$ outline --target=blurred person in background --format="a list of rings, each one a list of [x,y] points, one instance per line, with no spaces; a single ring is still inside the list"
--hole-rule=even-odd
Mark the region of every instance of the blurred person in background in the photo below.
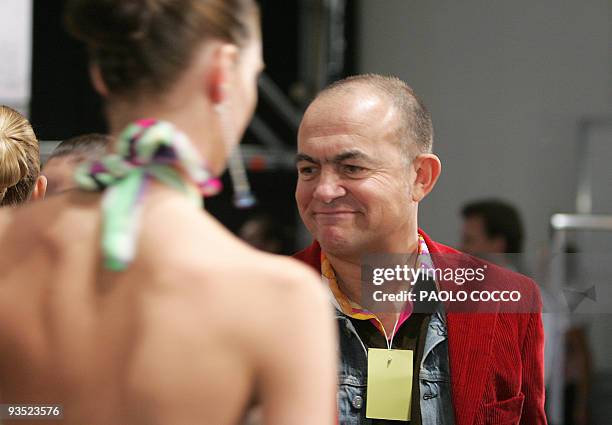
[[[51,195],[78,188],[74,176],[77,166],[84,162],[98,160],[102,158],[106,153],[111,144],[112,140],[110,136],[102,134],[93,133],[74,137],[63,141],[56,147],[43,165],[42,173],[48,180],[47,193]]]
[[[505,267],[521,272],[519,256],[522,250],[524,235],[524,228],[518,210],[510,204],[501,200],[493,199],[487,199],[471,202],[462,207],[461,214],[463,220],[462,225],[460,250],[470,254],[483,257]]]
[[[588,404],[591,380],[591,357],[586,335],[584,323],[576,320],[570,321],[564,303],[563,298],[545,288],[541,288],[544,310],[542,314],[545,337],[545,363],[546,407],[549,423],[553,425],[588,425]],[[463,219],[461,237],[461,250],[491,260],[504,267],[521,271],[524,235],[524,227],[521,216],[517,208],[508,202],[496,199],[474,200],[461,208],[461,215]],[[578,278],[575,248],[570,247],[566,249],[566,277],[568,282],[576,282]]]
[[[258,7],[253,0],[74,0],[67,2],[66,20],[70,33],[86,43],[90,53],[93,84],[105,100],[110,133],[116,142],[108,156],[80,166],[75,175],[80,188],[19,209],[15,214],[0,213],[0,403],[63,405],[63,420],[48,422],[74,425],[197,424],[231,425],[239,422],[253,399],[261,403],[264,423],[275,425],[333,424],[335,405],[335,345],[333,321],[326,294],[313,272],[293,260],[261,253],[244,244],[202,208],[202,198],[220,191],[218,178],[253,114],[257,96],[257,78],[263,67]]]
[[[240,228],[238,234],[239,237],[250,245],[265,252],[276,254],[282,254],[285,250],[285,233],[282,225],[278,223],[274,223],[273,218],[268,214],[262,213],[254,216],[246,220]]]
[[[520,259],[523,251],[524,227],[521,216],[517,208],[508,202],[498,199],[478,199],[463,205],[460,212],[462,220],[461,231],[461,250],[476,256],[490,260],[503,267],[518,271],[522,263]],[[562,409],[564,378],[563,374],[553,373],[564,365],[564,336],[566,328],[565,315],[550,312],[559,312],[558,304],[553,295],[545,289],[541,288],[544,313],[542,315],[545,339],[544,360],[544,371],[546,390],[546,410],[548,422],[552,425],[558,423],[554,420],[558,415],[551,410]]]
[[[8,106],[0,105],[0,206],[15,206],[31,200],[44,199],[47,185],[47,179],[40,175],[40,165],[39,144],[35,134],[28,120],[18,112]]]

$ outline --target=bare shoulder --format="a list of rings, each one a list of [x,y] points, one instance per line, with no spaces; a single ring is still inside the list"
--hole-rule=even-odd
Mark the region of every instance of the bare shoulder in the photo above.
[[[213,249],[204,247],[197,257],[192,259],[199,282],[208,282],[201,289],[208,292],[213,285],[213,290],[224,293],[231,297],[235,304],[243,302],[246,308],[255,303],[264,308],[272,307],[278,311],[297,308],[315,303],[319,305],[328,300],[321,279],[309,268],[292,258],[264,253],[256,250],[230,235],[226,239],[218,240]]]
[[[289,289],[310,288],[316,293],[321,285],[315,273],[299,262],[288,257],[269,254],[254,249],[235,236],[224,227],[214,218],[208,214],[197,211],[185,216],[181,224],[177,224],[173,229],[173,235],[167,235],[163,238],[174,238],[173,247],[169,259],[181,263],[190,271],[201,274],[203,281],[215,276],[222,275],[230,279],[246,279],[251,282],[250,286],[258,286],[258,290],[281,290],[282,286]]]
[[[320,278],[310,268],[291,258],[257,252],[247,260],[245,272],[252,276],[260,290],[269,291],[274,297],[276,301],[282,301],[285,308],[296,308],[316,303],[327,302],[327,292]]]
[[[229,317],[225,323],[236,329],[244,329],[244,320],[247,316],[251,327],[260,324],[270,327],[270,323],[278,322],[286,323],[289,316],[298,311],[318,311],[330,308],[328,292],[318,276],[309,268],[292,258],[269,254],[256,250],[237,238],[215,221],[206,219],[202,226],[192,232],[186,246],[191,246],[190,250],[181,253],[181,258],[176,260],[184,263],[183,272],[188,271],[190,281],[192,285],[188,292],[193,291],[203,304],[215,299],[214,305],[206,307],[208,312],[215,311],[221,316],[227,315],[228,311],[239,312],[235,318],[240,322],[234,323]]]
[[[329,291],[323,284],[320,277],[309,268],[292,258],[266,254],[259,252],[254,252],[247,256],[243,256],[243,263],[237,267],[238,271],[235,276],[235,289],[245,295],[236,297],[244,302],[240,310],[259,324],[253,322],[253,326],[262,325],[261,333],[266,333],[273,341],[283,334],[285,340],[292,338],[294,334],[288,336],[287,334],[309,325],[316,327],[329,318],[331,323],[332,306],[329,297]]]
[[[183,306],[179,312],[200,323],[209,323],[209,329],[217,329],[237,340],[244,341],[259,337],[263,338],[276,328],[270,324],[276,323],[280,326],[295,319],[292,314],[297,311],[321,311],[329,308],[329,299],[320,279],[313,271],[293,259],[268,254],[255,250],[239,239],[208,213],[194,208],[182,200],[173,198],[171,203],[160,198],[144,217],[144,228],[149,229],[143,236],[138,251],[145,260],[143,272],[154,276],[155,281],[146,287],[154,289],[156,302],[167,304],[174,300]],[[167,297],[168,292],[172,294],[172,298]]]

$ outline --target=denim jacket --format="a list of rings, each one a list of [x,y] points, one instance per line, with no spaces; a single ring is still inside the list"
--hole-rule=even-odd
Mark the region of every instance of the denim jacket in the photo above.
[[[432,315],[427,330],[422,360],[419,370],[420,408],[422,425],[454,425],[454,417],[451,396],[446,322],[441,306]],[[367,349],[355,329],[350,319],[340,311],[336,309],[336,319],[339,327],[340,353],[338,403],[340,425],[371,425],[372,420],[365,417],[366,405],[367,369]]]

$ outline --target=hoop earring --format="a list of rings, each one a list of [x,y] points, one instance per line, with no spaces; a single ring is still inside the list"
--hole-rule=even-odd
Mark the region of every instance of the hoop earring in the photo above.
[[[257,203],[256,199],[251,189],[245,169],[243,158],[235,132],[229,118],[229,106],[226,102],[215,105],[215,110],[219,116],[222,129],[222,136],[224,145],[228,159],[228,166],[234,194],[233,197],[233,203],[236,208],[241,209],[251,208]]]

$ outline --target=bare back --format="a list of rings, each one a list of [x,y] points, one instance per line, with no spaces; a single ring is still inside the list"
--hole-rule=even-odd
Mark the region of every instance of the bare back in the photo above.
[[[65,424],[237,424],[254,394],[261,400],[268,424],[331,424],[335,407],[335,358],[331,312],[315,276],[290,260],[258,253],[240,242],[210,217],[171,190],[157,187],[146,197],[136,259],[124,273],[103,270],[100,247],[100,195],[79,192],[63,195],[10,212],[0,212],[0,403],[63,405]]]

